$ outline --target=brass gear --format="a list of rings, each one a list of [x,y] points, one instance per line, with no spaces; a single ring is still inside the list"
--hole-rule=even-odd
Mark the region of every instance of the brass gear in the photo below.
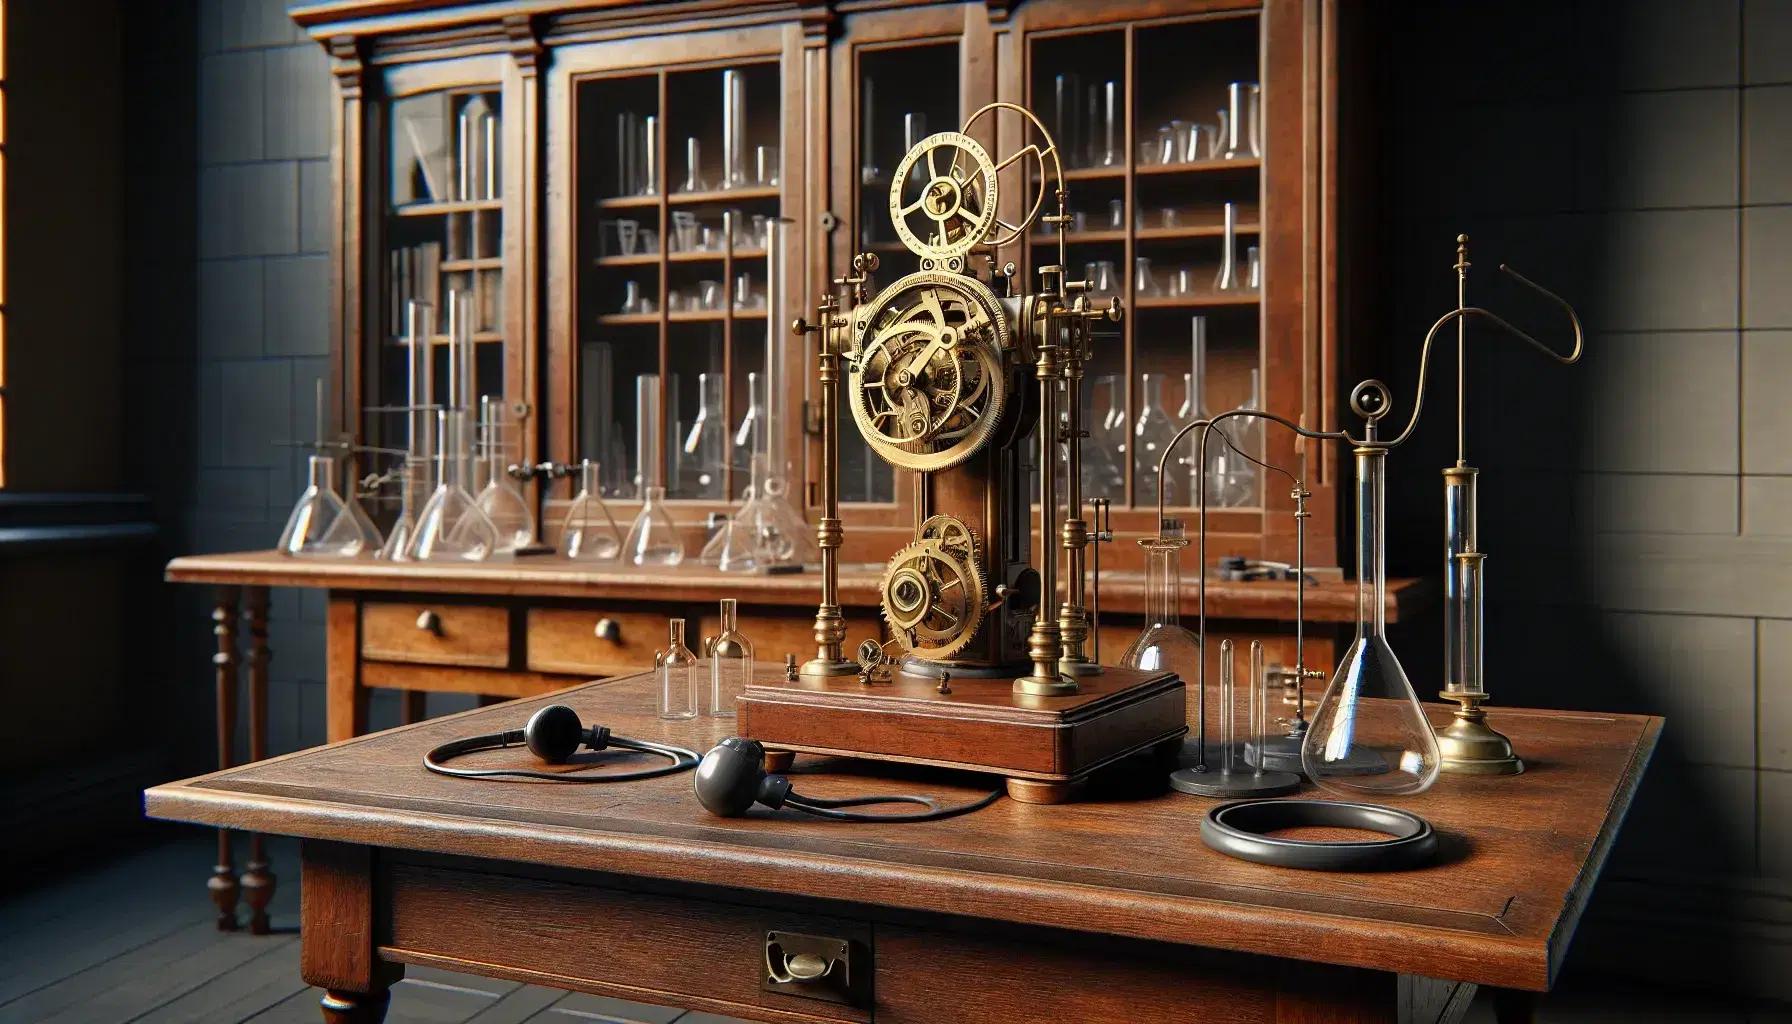
[[[926,137],[907,152],[893,174],[889,200],[891,219],[900,239],[910,251],[941,266],[954,257],[959,257],[986,239],[996,222],[998,190],[996,166],[982,146],[964,133],[948,131]],[[925,226],[926,238],[916,234],[908,219],[918,214]],[[941,170],[941,155],[950,150],[950,158]]]
[[[861,434],[879,456],[901,468],[932,473],[959,464],[980,449],[994,432],[1006,405],[1008,386],[1002,353],[1010,345],[1008,317],[993,292],[973,278],[945,271],[921,271],[896,281],[881,292],[855,321],[856,343],[847,371],[847,400]]]
[[[963,651],[977,633],[988,606],[982,576],[974,558],[961,558],[936,539],[921,539],[899,549],[886,568],[880,585],[881,609],[892,634],[907,653],[926,660],[948,660]],[[970,530],[959,524],[966,537]]]

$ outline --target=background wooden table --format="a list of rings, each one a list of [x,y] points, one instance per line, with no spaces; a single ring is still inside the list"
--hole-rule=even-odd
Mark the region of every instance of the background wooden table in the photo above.
[[[781,813],[719,820],[699,808],[686,775],[615,786],[564,786],[444,779],[421,768],[422,751],[453,736],[519,727],[542,698],[444,718],[149,790],[146,808],[159,817],[305,837],[305,978],[338,993],[343,1019],[368,1019],[408,962],[768,1020],[979,1022],[1067,1019],[1150,1021],[1435,1020],[1479,985],[1547,990],[1658,736],[1659,718],[1506,710],[1491,717],[1526,752],[1528,773],[1514,778],[1444,777],[1429,794],[1389,801],[1428,817],[1444,836],[1442,862],[1428,869],[1380,875],[1295,872],[1225,858],[1199,843],[1198,820],[1212,802],[1165,792],[1155,773],[1118,773],[1086,803],[1041,807],[1002,801],[972,816],[921,825],[841,824]],[[846,936],[870,955],[876,1003],[864,1009],[759,991],[767,928]],[[581,686],[556,698],[623,734],[703,748],[730,731],[727,720],[663,722],[652,713],[654,679],[644,675]],[[801,790],[821,796],[923,790],[956,800],[976,796],[980,778],[843,762],[798,762]],[[468,759],[489,764],[528,760],[515,748]]]

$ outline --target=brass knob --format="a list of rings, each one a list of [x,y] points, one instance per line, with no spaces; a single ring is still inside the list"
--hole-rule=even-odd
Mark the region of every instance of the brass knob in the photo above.
[[[792,981],[805,982],[817,980],[828,974],[832,966],[830,962],[813,953],[801,953],[785,958],[785,971]]]
[[[621,642],[620,625],[615,619],[604,617],[596,621],[594,632],[595,638],[612,642]]]
[[[420,613],[416,621],[416,628],[422,631],[428,632],[437,636],[441,636],[443,631],[440,617],[435,611],[426,609]]]

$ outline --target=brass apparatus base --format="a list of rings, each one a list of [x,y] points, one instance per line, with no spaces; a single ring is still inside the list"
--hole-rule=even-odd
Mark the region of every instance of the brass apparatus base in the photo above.
[[[1461,703],[1450,726],[1436,732],[1441,756],[1440,770],[1446,773],[1484,775],[1515,775],[1523,772],[1524,765],[1507,738],[1486,724],[1486,712],[1479,706],[1486,698],[1486,694],[1462,694],[1445,692],[1443,698]]]

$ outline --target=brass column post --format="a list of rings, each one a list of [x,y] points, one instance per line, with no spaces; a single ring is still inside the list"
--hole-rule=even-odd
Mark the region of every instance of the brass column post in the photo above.
[[[1040,410],[1037,430],[1039,462],[1040,599],[1028,643],[1028,654],[1033,664],[1032,674],[1014,681],[1015,692],[1034,695],[1064,695],[1078,692],[1078,683],[1060,673],[1060,623],[1052,608],[1057,592],[1057,551],[1053,539],[1057,511],[1056,484],[1057,390],[1062,372],[1056,334],[1058,324],[1055,317],[1046,317],[1051,328],[1039,339],[1036,375],[1040,388]]]

